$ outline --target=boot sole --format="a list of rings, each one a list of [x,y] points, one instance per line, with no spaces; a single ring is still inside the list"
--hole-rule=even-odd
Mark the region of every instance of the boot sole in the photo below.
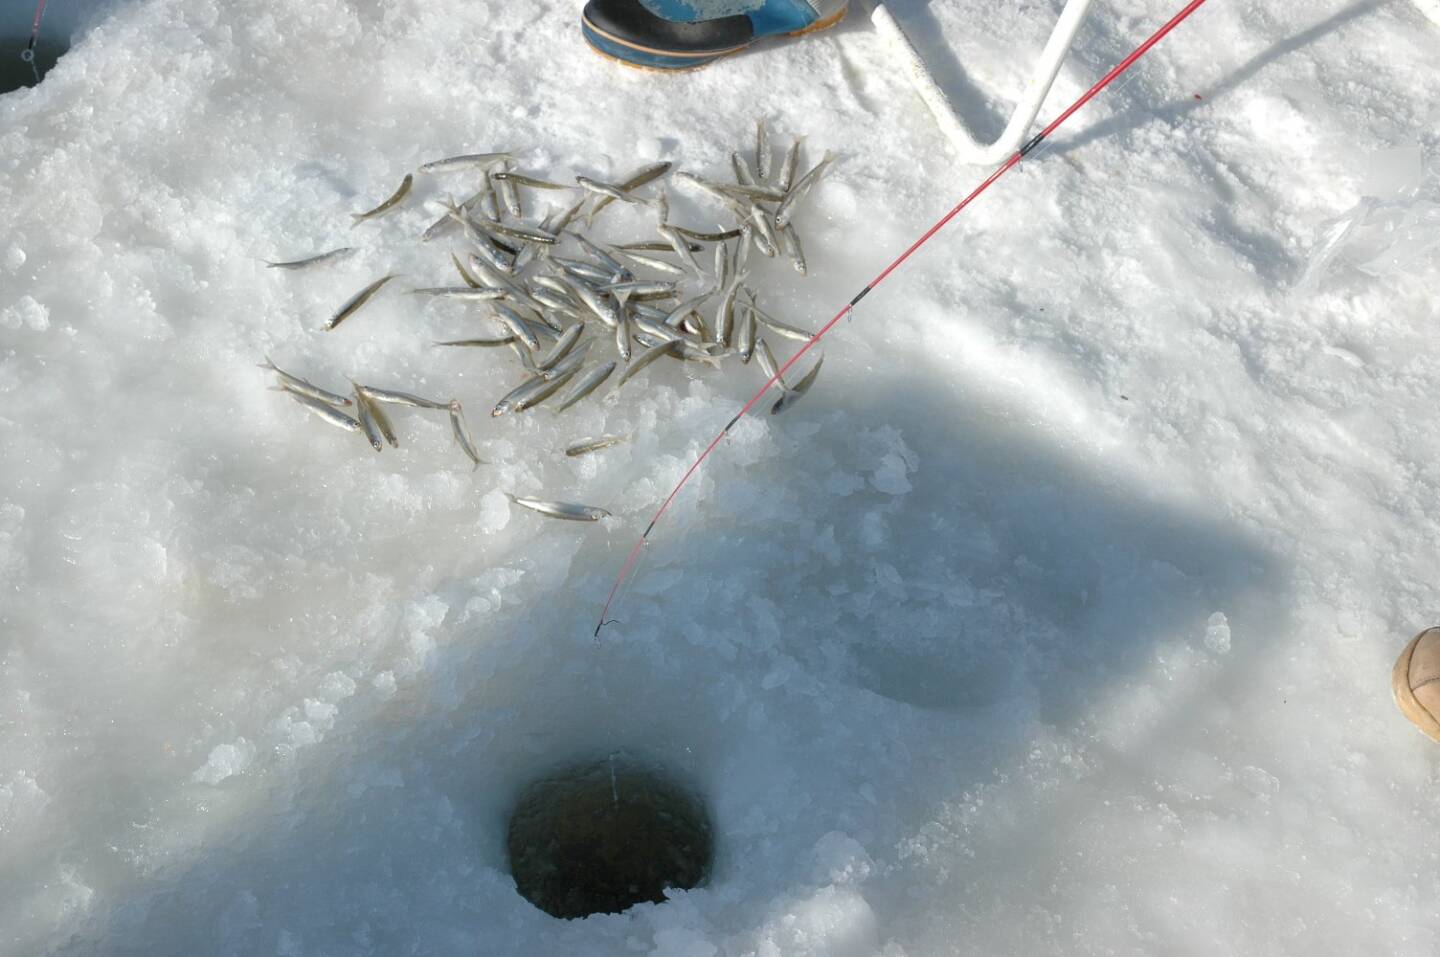
[[[587,42],[594,51],[603,57],[631,68],[647,72],[662,73],[693,72],[723,58],[741,52],[767,40],[795,38],[827,29],[840,23],[848,12],[848,5],[835,13],[798,30],[755,39],[748,43],[720,50],[696,53],[667,50],[645,46],[626,40],[600,29],[582,15],[582,32]],[[605,49],[601,43],[635,53],[638,57],[654,61],[648,63],[628,58],[623,53]],[[659,62],[665,60],[679,61],[672,63]]]
[[[1412,657],[1420,639],[1432,629],[1427,629],[1416,636],[1406,647],[1397,661],[1392,672],[1392,692],[1396,703],[1401,712],[1421,731],[1434,740],[1440,743],[1440,721],[1420,704],[1409,685],[1409,674]]]

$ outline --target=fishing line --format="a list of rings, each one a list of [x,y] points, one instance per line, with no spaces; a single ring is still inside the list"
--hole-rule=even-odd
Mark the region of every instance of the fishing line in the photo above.
[[[35,50],[46,0],[38,0],[32,24],[32,31],[27,45],[20,55],[22,60],[30,65],[37,85],[40,81],[40,76],[35,60]]]
[[[770,377],[692,463],[658,509],[623,564],[602,609],[593,636],[598,640],[600,631],[609,620],[607,616],[613,602],[649,541],[649,536],[672,502],[708,456],[728,435],[732,427],[765,397],[772,386],[835,326],[854,311],[857,304],[941,229],[1000,178],[1044,143],[1046,138],[1203,4],[1207,0],[1191,0],[1181,10],[1107,73],[1038,133],[1031,138],[885,268],[878,276],[865,286],[826,323],[788,360]]]

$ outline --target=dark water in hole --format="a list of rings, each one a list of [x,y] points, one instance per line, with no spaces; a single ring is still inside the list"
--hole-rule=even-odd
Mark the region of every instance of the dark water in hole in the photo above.
[[[570,767],[533,783],[523,792],[510,819],[507,842],[512,874],[522,896],[554,917],[577,918],[596,913],[618,913],[644,901],[662,902],[665,888],[690,889],[707,879],[713,856],[713,835],[708,811],[698,795],[651,768],[616,759]]]
[[[0,94],[35,85],[35,74],[30,63],[24,62],[20,57],[28,42],[28,36],[20,39],[0,39]],[[42,39],[36,43],[34,66],[42,79],[68,49],[68,44]]]

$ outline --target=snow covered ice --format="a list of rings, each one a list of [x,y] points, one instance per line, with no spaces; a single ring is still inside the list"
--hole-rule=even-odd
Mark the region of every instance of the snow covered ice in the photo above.
[[[474,424],[485,466],[472,473],[442,417],[396,412],[403,447],[378,456],[266,390],[263,354],[302,375],[494,401],[493,362],[428,346],[449,318],[398,296],[378,299],[333,334],[318,331],[334,305],[387,269],[440,271],[435,251],[404,248],[434,215],[416,206],[351,231],[347,214],[374,205],[421,161],[514,146],[534,169],[611,177],[658,157],[711,173],[751,139],[755,119],[845,157],[801,215],[812,276],[764,263],[770,310],[814,329],[987,171],[960,167],[861,15],[828,32],[669,78],[624,70],[582,49],[577,4],[323,0],[137,0],[80,8],[53,0],[48,29],[79,32],[42,85],[0,99],[0,954],[929,955],[1018,953],[1433,954],[1440,950],[1440,753],[1389,702],[1388,672],[1405,639],[1436,620],[1435,343],[1440,31],[1408,3],[1209,3],[880,288],[825,342],[826,370],[794,410],[745,419],[666,516],[597,646],[593,620],[626,552],[676,479],[761,380],[654,367],[611,400]],[[660,764],[707,798],[718,853],[709,883],[624,913],[560,922],[520,898],[506,869],[504,832],[510,803],[539,774],[619,750]],[[993,132],[1053,23],[1054,3],[904,2],[892,7],[983,134]],[[1167,3],[1097,3],[1041,115],[1053,115],[1173,12]],[[616,516],[577,528],[511,506],[503,491],[604,505]],[[258,260],[320,251],[354,239],[366,251],[319,274],[277,275]],[[33,3],[4,0],[4,37],[25,38]],[[575,460],[568,442],[608,432],[633,441]]]

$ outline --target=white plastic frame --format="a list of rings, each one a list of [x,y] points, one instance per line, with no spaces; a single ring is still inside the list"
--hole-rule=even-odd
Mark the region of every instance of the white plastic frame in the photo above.
[[[1040,57],[1029,84],[999,138],[991,144],[977,143],[957,114],[949,99],[926,68],[920,56],[881,0],[872,0],[871,19],[876,28],[891,44],[905,62],[913,85],[958,153],[962,162],[983,165],[992,165],[1003,161],[1019,149],[1058,73],[1091,0],[1068,0]]]

